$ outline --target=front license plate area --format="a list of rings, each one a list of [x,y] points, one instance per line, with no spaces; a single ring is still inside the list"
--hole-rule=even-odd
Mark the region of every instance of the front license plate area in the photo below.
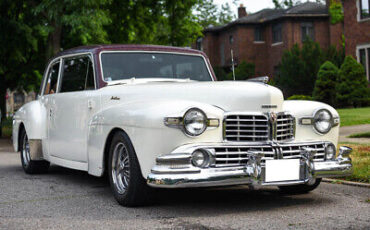
[[[265,182],[272,182],[291,181],[295,181],[300,179],[300,160],[298,159],[281,159],[277,160],[266,160],[265,167]]]

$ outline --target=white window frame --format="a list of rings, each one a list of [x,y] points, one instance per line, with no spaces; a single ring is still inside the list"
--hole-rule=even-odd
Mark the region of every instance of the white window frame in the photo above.
[[[361,19],[361,15],[360,2],[362,0],[356,0],[357,16],[357,21],[359,22],[370,21],[370,18]]]
[[[370,81],[370,73],[369,64],[368,64],[370,60],[370,52],[367,50],[370,49],[370,43],[368,44],[358,45],[356,48],[356,52],[357,60],[360,64],[360,49],[365,49],[365,55],[366,59],[365,61],[366,65],[365,69],[365,73],[368,81]]]

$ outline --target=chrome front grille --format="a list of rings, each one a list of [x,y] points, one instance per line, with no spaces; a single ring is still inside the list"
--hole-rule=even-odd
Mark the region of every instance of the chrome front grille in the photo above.
[[[296,144],[276,146],[273,147],[268,145],[264,146],[253,146],[241,147],[237,146],[223,147],[214,147],[215,152],[214,153],[215,158],[214,167],[221,167],[242,166],[246,165],[249,159],[248,151],[262,152],[264,155],[262,159],[263,164],[265,160],[276,159],[284,159],[299,158],[301,155],[301,149],[305,147],[316,149],[317,153],[314,158],[314,161],[324,161],[324,157],[325,143],[316,143],[312,144]]]
[[[291,115],[287,114],[279,114],[277,115],[276,130],[276,139],[277,141],[281,141],[290,140],[294,138],[294,131],[295,121],[293,117]]]
[[[268,140],[269,134],[269,127],[268,120],[267,116],[263,115],[229,115],[225,117],[224,124],[224,128],[225,140],[230,141],[264,141]]]
[[[314,160],[321,161],[319,160],[324,160],[325,156],[325,145],[324,143],[320,143],[320,144],[297,145],[283,146],[281,147],[282,149],[283,158],[286,159],[291,158],[295,158],[299,156],[300,156],[300,154],[301,148],[306,147],[315,149],[317,152],[315,156],[314,155]]]
[[[246,147],[221,147],[215,148],[215,166],[218,167],[224,167],[237,166],[246,165],[248,161],[249,157],[248,155],[248,151],[254,151],[263,152],[265,157],[273,158],[274,156],[274,151],[272,147],[270,146],[250,146]]]

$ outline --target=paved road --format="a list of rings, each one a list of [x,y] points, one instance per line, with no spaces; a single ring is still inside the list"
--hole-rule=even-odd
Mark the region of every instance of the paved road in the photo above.
[[[370,128],[370,124],[362,124],[364,125],[360,125],[348,126],[340,127],[339,141],[342,142],[363,143],[361,144],[370,144],[370,138],[349,138],[348,136],[352,135],[353,134],[361,133],[365,132],[369,132]]]
[[[322,183],[319,188],[310,194],[290,196],[282,195],[275,188],[253,191],[243,186],[219,189],[167,190],[158,191],[154,204],[148,207],[134,208],[126,208],[119,206],[111,195],[108,183],[103,179],[93,177],[83,172],[65,169],[57,166],[52,166],[49,173],[44,175],[28,175],[24,174],[20,165],[20,158],[18,154],[11,152],[10,146],[4,144],[4,140],[0,140],[0,229],[132,229],[370,229],[370,189],[343,185]]]

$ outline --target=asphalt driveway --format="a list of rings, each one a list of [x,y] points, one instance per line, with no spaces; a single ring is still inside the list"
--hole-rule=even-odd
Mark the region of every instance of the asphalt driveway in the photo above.
[[[270,188],[254,191],[249,189],[245,186],[222,188],[182,190],[161,190],[156,192],[156,197],[151,206],[138,208],[126,208],[119,206],[111,195],[109,185],[104,178],[96,178],[83,172],[52,166],[48,174],[40,175],[25,175],[21,167],[19,154],[13,153],[8,141],[0,140],[0,229],[153,229],[370,229],[370,188],[324,183],[320,185],[318,189],[309,194],[289,196],[281,194],[276,188]]]

